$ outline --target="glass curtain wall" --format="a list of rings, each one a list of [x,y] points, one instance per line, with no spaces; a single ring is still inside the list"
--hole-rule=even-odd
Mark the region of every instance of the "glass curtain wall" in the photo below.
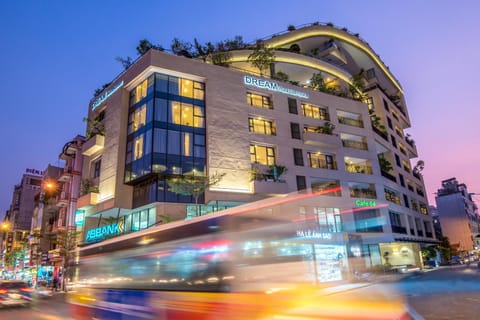
[[[206,175],[205,98],[205,88],[204,83],[168,75],[156,73],[146,79],[130,92],[130,101],[128,122],[125,173],[124,182],[134,186],[134,207],[157,201],[162,202],[192,202],[191,197],[177,195],[169,191],[166,181],[173,176],[189,174],[198,175]]]

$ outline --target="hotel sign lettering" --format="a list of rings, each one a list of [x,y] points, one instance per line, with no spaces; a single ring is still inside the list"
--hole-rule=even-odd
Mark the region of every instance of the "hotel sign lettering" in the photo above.
[[[124,85],[124,81],[122,80],[121,82],[116,85],[111,89],[106,91],[93,101],[92,106],[92,111],[94,110],[106,100],[114,93]]]
[[[278,83],[246,75],[244,78],[244,84],[250,86],[275,92],[278,92],[298,97],[307,99],[310,97],[306,93],[289,88],[282,87]]]
[[[105,238],[110,236],[114,236],[120,234],[124,232],[124,225],[123,221],[120,221],[120,222],[88,230],[86,236],[85,240],[86,242],[90,242],[99,241]]]

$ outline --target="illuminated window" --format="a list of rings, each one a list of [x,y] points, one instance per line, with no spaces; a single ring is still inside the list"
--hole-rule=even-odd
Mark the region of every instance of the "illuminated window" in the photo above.
[[[142,134],[134,139],[133,144],[133,160],[135,160],[140,159],[143,155],[144,139],[144,135]]]
[[[249,121],[249,131],[255,133],[269,135],[275,135],[275,127],[273,121],[265,120],[264,120],[260,118],[251,118],[250,116]]]
[[[347,172],[354,173],[368,174],[372,174],[373,173],[370,160],[358,158],[348,157],[344,157],[345,167]]]
[[[317,219],[319,226],[320,232],[342,232],[342,221],[340,212],[340,208],[331,208],[313,207],[314,214]]]
[[[275,165],[275,155],[274,148],[269,146],[254,145],[250,145],[250,149],[251,163],[257,163],[263,165]]]
[[[350,197],[355,198],[361,198],[376,199],[377,197],[375,186],[375,185],[371,183],[355,182],[348,182],[349,187]]]
[[[135,88],[135,96],[134,103],[136,103],[140,101],[142,99],[147,96],[147,91],[148,81],[147,79],[145,80]]]
[[[199,82],[194,82],[194,99],[203,100],[204,100],[204,84]]]
[[[193,98],[193,94],[194,90],[193,89],[193,85],[194,81],[187,79],[179,79],[179,90],[180,95],[184,97]]]
[[[396,204],[401,205],[401,202],[400,197],[399,197],[397,192],[387,188],[384,188],[385,196],[386,200],[392,202]]]
[[[273,106],[271,102],[271,98],[270,97],[252,93],[251,92],[247,92],[247,103],[252,106],[264,108],[269,109],[273,109]]]
[[[326,120],[330,120],[328,112],[326,108],[324,108],[308,104],[302,104],[301,107],[303,116],[316,119]]]
[[[316,178],[312,178],[311,182],[311,186],[312,192],[317,192],[323,194],[321,195],[330,196],[341,196],[341,190],[340,181],[338,180],[333,180]]]
[[[170,122],[176,124],[193,127],[204,127],[204,121],[203,108],[199,106],[193,106],[192,104],[182,103],[174,101],[170,101]]]
[[[192,138],[192,134],[190,133],[184,132],[183,135],[183,143],[182,154],[185,156],[192,156],[193,148]]]
[[[307,153],[309,161],[309,164],[311,168],[319,168],[326,169],[335,170],[337,169],[335,159],[333,155],[323,154],[319,152],[313,153],[315,152],[309,152]]]
[[[146,124],[146,104],[144,104],[139,108],[138,108],[133,112],[130,115],[129,124],[129,128],[128,133],[131,133],[136,131],[142,127]]]

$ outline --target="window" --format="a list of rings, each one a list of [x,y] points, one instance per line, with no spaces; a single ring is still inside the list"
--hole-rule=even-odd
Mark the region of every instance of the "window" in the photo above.
[[[408,161],[404,160],[402,160],[404,170],[408,172],[412,171],[411,170],[410,163]]]
[[[373,209],[368,209],[366,210],[360,210],[354,211],[354,215],[355,225],[356,232],[383,232],[383,225],[381,217],[379,210]]]
[[[387,123],[389,128],[393,130],[393,126],[392,121],[387,115],[386,119],[387,117]]]
[[[416,200],[412,199],[411,199],[411,204],[412,210],[417,211],[418,213],[419,209],[418,206],[418,202]]]
[[[368,150],[368,145],[366,141],[366,138],[362,136],[352,135],[353,134],[340,133],[340,138],[342,142],[342,145],[347,148],[352,148],[362,150]]]
[[[93,172],[91,173],[93,173],[92,177],[94,178],[98,178],[100,176],[101,166],[101,157],[96,159],[95,159],[92,164]]]
[[[269,165],[267,166],[275,165],[275,155],[274,148],[270,146],[266,146],[256,145],[252,144],[251,146],[250,144],[250,149],[251,163],[257,163],[263,165]]]
[[[144,152],[144,134],[141,135],[133,139],[133,160],[135,160],[139,159],[143,156]]]
[[[308,152],[309,166],[312,168],[320,168],[325,169],[336,170],[336,164],[333,155],[323,154],[319,152],[315,153],[311,152]]]
[[[403,196],[405,207],[409,208],[410,207],[410,203],[407,195],[405,194],[403,194]]]
[[[349,187],[350,197],[355,198],[361,198],[376,199],[377,197],[375,186],[375,185],[370,183],[356,182],[348,182]]]
[[[396,149],[397,145],[395,137],[393,135],[389,135],[391,136],[391,140],[392,144]]]
[[[306,183],[306,177],[304,176],[296,176],[297,189],[298,191],[303,190],[305,190],[307,188]]]
[[[340,197],[341,195],[341,190],[340,181],[338,180],[334,180],[315,178],[311,178],[311,186],[312,192],[319,193],[323,195],[330,196],[335,196]]]
[[[342,232],[342,221],[339,208],[329,208],[313,207],[314,214],[317,219],[320,231],[321,232]]]
[[[351,173],[372,174],[374,174],[373,173],[370,160],[359,158],[348,157],[344,157],[344,160],[346,171]]]
[[[399,143],[399,148],[401,152],[405,155],[407,155],[407,150],[405,146],[401,143]]]
[[[204,108],[200,106],[195,106],[191,104],[185,103],[181,103],[177,101],[170,101],[170,105],[169,122],[172,123],[187,126],[199,128],[204,128]]]
[[[147,91],[148,81],[147,79],[140,83],[134,90],[134,103],[136,103],[138,102],[147,96]]]
[[[387,101],[384,99],[383,98],[384,109],[388,111],[389,111],[389,107]]]
[[[426,204],[422,203],[420,203],[420,213],[425,214],[423,215],[428,215],[428,210]]]
[[[367,102],[368,110],[372,110],[373,112],[374,108],[374,102],[372,97],[368,97],[367,100]]]
[[[391,223],[392,231],[392,232],[397,233],[407,234],[407,231],[403,224],[401,215],[398,213],[393,211],[389,211],[390,223]]]
[[[297,101],[297,100],[292,98],[288,98],[288,101],[289,113],[294,114],[298,114]]]
[[[252,106],[264,108],[269,109],[273,109],[273,107],[270,96],[266,96],[249,92],[247,92],[247,104],[251,105]]]
[[[351,126],[363,128],[364,127],[362,118],[360,114],[337,110],[337,117],[340,124],[343,124]]]
[[[273,121],[267,120],[265,120],[259,117],[258,118],[254,118],[250,117],[249,120],[249,131],[255,133],[269,135],[276,135],[275,128]]]
[[[401,163],[400,158],[397,154],[395,154],[395,158],[396,164],[398,167],[402,167]]]
[[[320,107],[308,104],[303,104],[301,105],[302,111],[302,115],[306,117],[317,119],[326,120],[330,120],[330,118],[327,109],[325,108]]]
[[[401,186],[404,187],[405,187],[405,185],[404,176],[401,174],[399,174],[399,178]]]
[[[147,110],[146,104],[143,104],[143,105],[135,110],[131,113],[130,114],[129,120],[128,133],[131,133],[136,131],[142,127],[145,126],[146,122],[146,108]]]
[[[366,71],[366,79],[368,80],[372,79],[376,77],[375,70],[374,68],[371,68]]]
[[[397,192],[387,188],[384,188],[385,196],[386,200],[394,203],[400,205],[401,203],[400,199],[397,193]]]
[[[290,123],[291,129],[291,135],[292,139],[301,139],[300,127],[298,123]]]
[[[302,149],[298,149],[294,148],[293,150],[294,160],[295,165],[302,166],[304,166],[304,162]]]

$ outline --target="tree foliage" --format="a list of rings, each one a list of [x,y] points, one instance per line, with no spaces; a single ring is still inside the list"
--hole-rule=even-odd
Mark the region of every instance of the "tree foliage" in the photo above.
[[[59,255],[63,260],[63,268],[62,287],[66,292],[66,281],[69,275],[69,265],[73,262],[75,255],[74,251],[77,247],[78,242],[81,232],[75,230],[61,229],[57,231],[57,236],[55,242],[57,247]]]
[[[252,66],[258,69],[261,76],[266,71],[270,69],[270,65],[275,61],[275,54],[273,48],[266,47],[263,41],[257,41],[256,45],[252,53],[248,56],[248,60]]]

